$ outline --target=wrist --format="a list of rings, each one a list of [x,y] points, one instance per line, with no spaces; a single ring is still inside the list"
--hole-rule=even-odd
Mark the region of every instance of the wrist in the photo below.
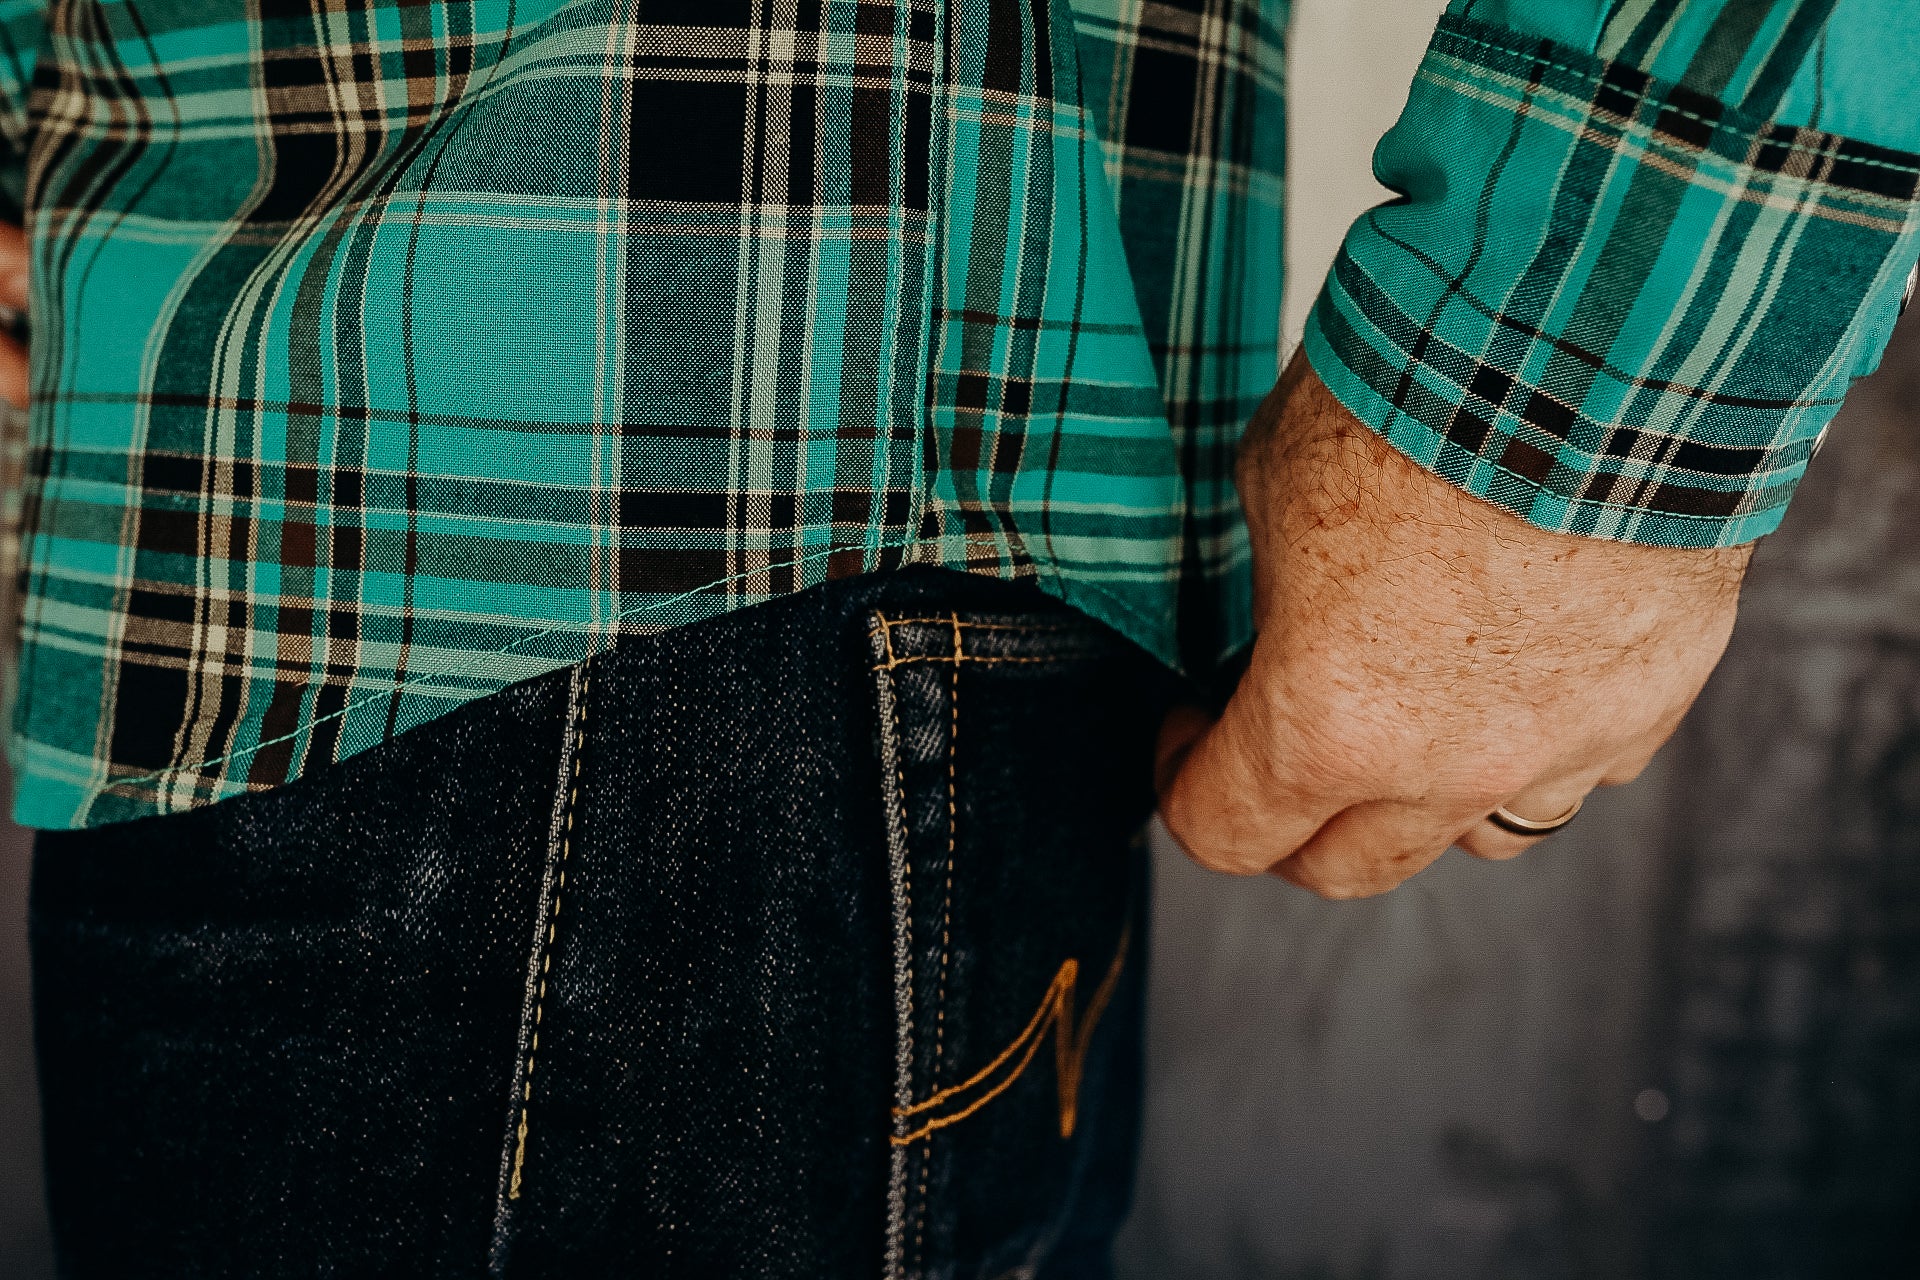
[[[1595,597],[1612,597],[1679,596],[1697,606],[1734,601],[1755,544],[1713,548],[1655,546],[1545,529],[1422,468],[1345,409],[1302,357],[1296,356],[1247,429],[1237,461],[1236,477],[1251,532],[1256,562],[1256,622],[1267,629],[1281,589],[1298,585],[1303,576],[1345,581],[1377,574],[1400,578],[1409,601],[1440,594],[1517,606],[1553,607],[1569,592],[1591,605]]]

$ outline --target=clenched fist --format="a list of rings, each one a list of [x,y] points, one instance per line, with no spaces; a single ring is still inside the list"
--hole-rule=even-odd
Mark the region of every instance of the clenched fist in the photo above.
[[[21,228],[0,223],[0,309],[15,313],[24,313],[28,304],[28,243]],[[18,408],[25,408],[28,400],[28,361],[26,348],[13,336],[0,329],[0,396]]]
[[[1510,858],[1538,841],[1503,831],[1486,819],[1496,806],[1541,822],[1563,813],[1595,787],[1632,780],[1675,729],[1725,649],[1750,548],[1676,551],[1547,533],[1424,472],[1348,414],[1299,357],[1248,428],[1237,475],[1254,547],[1256,642],[1245,677],[1218,722],[1191,708],[1175,711],[1162,733],[1159,774],[1163,817],[1174,836],[1201,865],[1242,875],[1270,871],[1329,898],[1363,897],[1393,888],[1456,844],[1484,858]]]

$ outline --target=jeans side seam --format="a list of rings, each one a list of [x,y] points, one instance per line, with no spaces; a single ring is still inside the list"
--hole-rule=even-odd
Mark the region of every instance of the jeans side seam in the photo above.
[[[912,901],[904,754],[897,697],[890,671],[896,663],[888,620],[876,611],[877,628],[869,633],[879,664],[874,666],[879,707],[883,809],[886,817],[893,932],[894,997],[896,1030],[894,1115],[912,1102],[913,1011],[911,915]],[[883,1277],[887,1280],[907,1280],[906,1241],[909,1151],[896,1143],[890,1143],[888,1204]],[[896,1136],[901,1122],[895,1118]]]
[[[534,912],[535,931],[528,962],[514,1072],[509,1093],[508,1132],[503,1148],[489,1270],[496,1276],[504,1270],[511,1203],[521,1197],[532,1081],[566,875],[576,817],[590,675],[590,659],[571,668],[560,755],[541,884]]]

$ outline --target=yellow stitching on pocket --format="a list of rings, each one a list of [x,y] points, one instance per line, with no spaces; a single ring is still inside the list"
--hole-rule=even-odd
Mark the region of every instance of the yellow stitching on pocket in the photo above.
[[[892,646],[891,634],[894,623],[883,614],[876,611],[875,616],[881,624],[878,631],[869,631],[869,637],[879,635],[883,640],[887,657],[884,665],[872,668],[876,670],[883,669],[889,669],[897,663]]]
[[[1050,1029],[1054,1032],[1061,1137],[1071,1137],[1077,1122],[1079,1088],[1092,1035],[1114,992],[1126,958],[1130,940],[1130,929],[1123,931],[1111,965],[1089,1003],[1084,1018],[1074,1017],[1080,962],[1071,958],[1062,963],[1026,1028],[1000,1054],[964,1082],[940,1091],[908,1107],[892,1109],[896,1120],[934,1113],[912,1130],[889,1139],[894,1146],[903,1147],[968,1118],[1005,1091],[1024,1074]],[[1002,1074],[1000,1070],[1012,1061],[1012,1069]]]
[[[1048,632],[1077,629],[1076,624],[1056,623],[992,623],[962,620],[957,622],[960,629]],[[916,624],[938,624],[944,627],[953,625],[955,618],[950,615],[938,617],[917,617],[882,619],[888,627]]]
[[[1077,629],[1066,625],[1040,624],[1002,624],[965,621],[956,613],[938,617],[890,618],[876,610],[874,616],[880,625],[869,629],[868,636],[882,641],[886,655],[885,660],[869,667],[872,671],[892,670],[900,666],[927,663],[959,664],[963,662],[993,665],[1006,663],[1037,664],[1058,662],[1076,655],[1060,654],[1025,656],[970,655],[963,652],[962,632],[970,630],[1029,632],[1039,634],[1057,634]],[[953,654],[932,654],[901,657],[896,654],[892,638],[893,628],[909,624],[938,625],[951,630],[954,648]]]
[[[1034,656],[952,655],[918,655],[893,659],[874,665],[871,669],[876,671],[893,669],[902,666],[923,663],[936,663],[954,665],[961,663],[986,665],[1030,663],[1057,663],[1079,655],[1063,654],[1059,655]]]
[[[935,1048],[932,1082],[938,1088],[944,1057],[944,1013],[951,947],[950,939],[957,835],[957,739],[959,728],[959,663],[965,658],[960,620],[957,613],[952,615],[954,650],[954,661],[951,674],[950,721],[947,760],[947,814],[948,822],[944,893],[942,909],[941,944],[938,997],[935,1012],[936,1021]]]

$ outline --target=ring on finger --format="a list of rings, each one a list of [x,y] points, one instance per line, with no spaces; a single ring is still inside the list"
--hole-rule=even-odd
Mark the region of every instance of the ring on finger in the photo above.
[[[1585,799],[1584,795],[1562,813],[1550,819],[1542,820],[1530,819],[1517,814],[1504,806],[1498,806],[1487,816],[1486,820],[1504,831],[1524,837],[1542,836],[1556,831],[1570,824],[1584,806]]]

